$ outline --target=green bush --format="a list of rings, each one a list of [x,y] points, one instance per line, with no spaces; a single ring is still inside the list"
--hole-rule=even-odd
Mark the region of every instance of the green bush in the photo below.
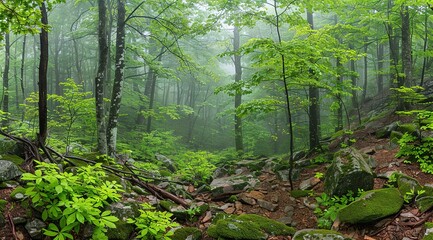
[[[50,222],[48,228],[44,230],[44,234],[57,240],[69,238],[73,240],[73,234],[79,234],[81,226],[89,224],[95,226],[92,239],[107,239],[105,233],[107,228],[115,228],[115,223],[118,219],[111,215],[111,211],[103,211],[104,207],[113,202],[120,200],[121,185],[114,181],[110,182],[105,180],[105,173],[99,163],[92,166],[86,166],[77,168],[76,174],[65,172],[59,172],[59,167],[55,164],[38,162],[37,169],[34,174],[30,173],[24,173],[22,179],[28,181],[26,188],[25,194],[30,197],[33,204],[36,208],[42,210],[42,220]]]
[[[199,151],[195,152],[191,151],[188,151],[176,156],[175,160],[179,167],[179,170],[175,173],[183,180],[189,182],[196,185],[202,184],[206,184],[211,178],[213,173],[216,168],[215,164],[219,161],[219,157],[211,153],[204,151]]]
[[[156,211],[154,207],[147,203],[142,204],[143,209],[139,209],[140,212],[140,216],[134,219],[129,218],[127,221],[129,223],[133,223],[139,231],[137,238],[141,239],[152,240],[169,240],[173,233],[170,229],[179,226],[179,223],[173,222],[171,218],[172,214],[168,212]]]

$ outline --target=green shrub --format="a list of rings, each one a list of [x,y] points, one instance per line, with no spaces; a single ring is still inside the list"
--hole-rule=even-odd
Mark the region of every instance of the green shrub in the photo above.
[[[319,228],[330,229],[333,223],[336,219],[339,210],[346,206],[350,203],[356,200],[357,196],[354,196],[353,192],[349,191],[347,194],[340,197],[336,196],[331,197],[325,193],[323,193],[318,197],[316,197],[317,205],[319,205],[315,208],[314,212],[318,218],[317,224]],[[358,190],[358,197],[362,191],[363,190]]]
[[[36,208],[41,208],[42,212],[42,220],[50,222],[48,228],[44,230],[44,234],[51,237],[55,240],[68,238],[73,240],[73,234],[79,234],[81,226],[89,224],[95,226],[92,239],[108,239],[105,235],[106,228],[115,228],[116,217],[112,216],[110,211],[102,211],[104,207],[112,202],[120,200],[121,185],[114,181],[111,182],[104,180],[105,174],[100,164],[89,166],[79,167],[76,174],[65,172],[59,172],[59,167],[55,164],[39,162],[37,168],[34,174],[30,173],[24,173],[22,179],[28,181],[26,188],[25,194],[30,197],[33,204]]]
[[[140,213],[140,216],[134,219],[129,218],[126,222],[135,224],[136,228],[140,230],[137,237],[140,239],[153,240],[169,240],[173,233],[170,229],[179,226],[179,223],[173,222],[171,218],[172,214],[168,212],[159,211],[155,211],[154,207],[147,203],[142,204],[143,209],[139,209]]]
[[[175,173],[183,180],[189,182],[196,185],[208,183],[213,173],[216,168],[215,163],[219,162],[219,157],[211,153],[204,151],[192,152],[194,151],[188,151],[176,156],[175,160],[179,167],[179,170]]]

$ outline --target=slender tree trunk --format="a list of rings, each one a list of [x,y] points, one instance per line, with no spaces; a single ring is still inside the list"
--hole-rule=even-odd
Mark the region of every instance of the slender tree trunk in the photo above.
[[[118,17],[117,22],[116,46],[115,67],[115,76],[113,86],[109,116],[107,128],[107,141],[108,153],[111,157],[116,153],[117,133],[117,129],[119,113],[122,96],[122,87],[124,78],[125,54],[125,17],[126,13],[124,0],[117,0]]]
[[[9,111],[9,79],[10,59],[10,38],[9,33],[5,33],[5,62],[3,74],[3,92],[2,107],[2,111],[8,113]],[[8,125],[8,119],[9,118],[5,117],[2,122],[2,127],[7,127]]]
[[[402,81],[399,85],[400,86],[405,86],[403,85],[409,86],[413,85],[412,82],[412,45],[411,38],[410,21],[410,17],[409,10],[408,6],[402,6],[401,12],[402,26],[401,30],[402,38],[402,64],[404,75],[403,83]]]
[[[294,155],[294,137],[293,122],[291,104],[289,96],[289,91],[287,78],[286,74],[286,70],[285,55],[281,53],[281,58],[282,78],[284,86],[284,91],[286,104],[287,116],[287,122],[289,126],[289,139],[290,137],[289,146],[289,153],[290,151],[289,158],[289,177],[290,187],[292,191],[294,188],[293,181]],[[275,23],[278,39],[278,43],[280,44],[282,43],[282,39],[280,31],[280,16],[278,12],[277,1],[273,0],[273,4],[276,22]]]
[[[149,69],[149,77],[148,81],[150,81],[149,87],[150,85],[150,87],[149,91],[144,94],[148,94],[149,103],[148,110],[153,110],[154,106],[155,99],[156,93],[157,74],[153,69]],[[152,117],[150,114],[147,119],[146,132],[150,133],[152,129],[151,127],[152,125]],[[165,47],[161,47],[161,49],[157,58],[156,61],[160,62],[162,59],[162,57]]]
[[[384,45],[383,43],[379,43],[378,45],[377,56],[378,65],[377,82],[377,88],[378,94],[383,95],[384,87],[384,73],[383,75],[384,67]]]
[[[310,150],[314,150],[320,146],[320,110],[319,99],[320,97],[319,90],[316,86],[310,85],[309,88],[309,126],[309,146]],[[307,19],[311,29],[314,29],[313,13],[309,10],[307,10]],[[316,78],[313,71],[310,69],[310,78]]]
[[[424,36],[423,53],[425,54],[427,50],[428,46],[428,39],[429,41],[428,35],[429,37],[428,20],[430,15],[426,12],[425,14],[424,25]],[[425,73],[428,57],[425,55],[424,54],[423,60],[423,64],[421,74],[420,86],[423,86],[424,84]]]
[[[38,143],[41,145],[45,145],[46,139],[48,134],[47,127],[47,79],[48,59],[49,55],[48,42],[48,33],[45,28],[42,27],[40,35],[40,51],[39,74],[39,100],[38,104],[39,108],[39,126]],[[48,24],[48,17],[46,5],[46,2],[42,2],[40,6],[41,16],[41,23],[47,26]]]
[[[14,71],[15,89],[15,105],[17,110],[19,110],[19,83],[18,76],[19,78],[18,71],[18,64],[14,63]],[[14,53],[15,59],[17,55],[17,52],[18,44],[15,44]]]
[[[368,86],[368,51],[368,47],[367,43],[368,39],[366,36],[365,40],[364,49],[364,53],[365,55],[363,59],[364,61],[364,78],[362,95],[361,100],[361,104],[364,103],[366,98]]]
[[[242,122],[242,118],[237,114],[236,113],[236,109],[241,105],[242,101],[242,95],[241,91],[236,91],[235,98],[235,129],[234,127],[235,133],[235,148],[238,153],[242,153],[244,151],[243,142]],[[242,74],[241,57],[238,53],[234,55],[235,77],[235,81],[236,83],[240,82],[242,78]],[[238,27],[234,26],[234,40],[233,44],[234,48],[234,52],[238,52],[240,45],[240,35]]]
[[[23,102],[26,98],[25,87],[25,81],[24,77],[25,77],[24,71],[25,67],[25,61],[26,45],[26,41],[27,37],[25,34],[24,37],[22,47],[21,65],[20,72],[20,81],[21,93],[23,97]]]
[[[98,0],[98,10],[99,14],[98,27],[98,34],[99,56],[97,75],[95,79],[95,91],[96,113],[97,137],[97,147],[98,151],[102,154],[107,154],[107,139],[105,117],[104,91],[104,87],[106,80],[108,53],[107,35],[106,26],[107,19],[106,18],[107,9],[105,0]]]
[[[335,97],[338,103],[338,108],[336,113],[337,123],[335,128],[335,132],[339,132],[337,131],[343,130],[344,125],[343,118],[343,101],[341,95],[342,94],[337,93]],[[342,71],[343,65],[342,67],[341,59],[337,57],[336,61],[337,75],[337,87],[341,92],[343,82]],[[338,23],[338,16],[334,14],[334,24],[337,25]],[[341,38],[337,40],[341,43]]]
[[[33,61],[33,91],[36,92],[38,91],[38,78],[36,74],[37,65],[37,61]],[[34,55],[36,59],[37,53],[37,46],[38,42],[37,39],[38,39],[36,35],[34,35],[33,54]]]

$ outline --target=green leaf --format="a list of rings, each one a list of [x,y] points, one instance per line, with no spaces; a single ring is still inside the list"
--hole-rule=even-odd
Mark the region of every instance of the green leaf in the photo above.
[[[74,213],[73,213],[67,217],[66,224],[69,225],[75,222],[76,218],[76,214]]]
[[[59,194],[63,192],[63,187],[61,185],[57,185],[55,188],[56,192]]]
[[[76,215],[77,220],[81,223],[83,224],[85,220],[84,216],[79,212],[77,212]]]
[[[59,235],[58,234],[58,232],[48,231],[50,230],[45,230],[44,232],[44,236],[45,235],[52,237]]]

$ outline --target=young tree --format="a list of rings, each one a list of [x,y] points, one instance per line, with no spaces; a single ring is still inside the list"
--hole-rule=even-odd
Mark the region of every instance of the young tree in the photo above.
[[[6,113],[10,112],[9,111],[9,78],[10,58],[10,37],[9,33],[5,33],[5,63],[3,71],[3,90],[2,107],[2,111]],[[2,123],[2,127],[7,127],[8,125],[8,119],[7,117],[3,119]]]
[[[242,79],[242,74],[241,57],[239,53],[238,53],[240,45],[240,37],[239,28],[235,25],[234,30],[233,49],[235,53],[234,57],[235,75],[235,83],[239,83]],[[235,147],[236,151],[240,153],[244,151],[243,142],[242,123],[242,119],[239,115],[235,113]],[[235,100],[234,104],[236,109],[241,105],[242,101],[242,96],[241,91],[236,91],[235,96]]]

